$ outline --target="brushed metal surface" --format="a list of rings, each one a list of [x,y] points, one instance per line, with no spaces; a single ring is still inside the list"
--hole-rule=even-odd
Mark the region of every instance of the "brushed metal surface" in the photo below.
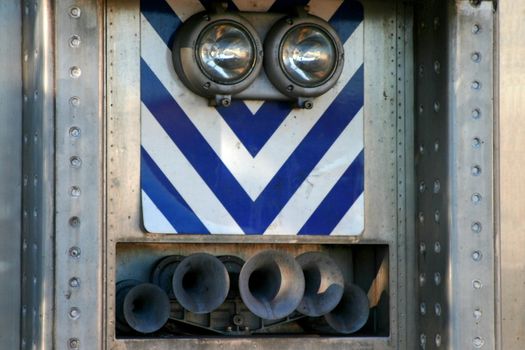
[[[500,284],[497,297],[500,302],[498,320],[499,340],[498,349],[516,350],[525,348],[525,318],[522,313],[525,308],[524,286],[525,282],[525,237],[523,230],[525,219],[523,212],[525,205],[525,186],[523,181],[525,140],[523,133],[525,126],[523,111],[525,107],[525,49],[523,17],[525,13],[525,1],[500,1],[498,8],[498,21],[499,71],[499,104],[497,111],[499,118],[499,137],[496,141],[495,145],[499,160],[496,183],[499,191],[496,207],[499,215],[499,221],[496,226],[500,246],[499,259],[499,270]]]
[[[22,23],[20,2],[12,0],[0,2],[0,21],[4,27],[0,32],[0,46],[2,50],[0,57],[0,122],[7,127],[0,127],[0,204],[0,237],[2,244],[0,244],[0,311],[0,349],[15,349],[20,347],[20,306],[21,284],[20,276],[21,248],[21,213],[22,125],[21,121],[22,111],[22,74],[21,27]]]

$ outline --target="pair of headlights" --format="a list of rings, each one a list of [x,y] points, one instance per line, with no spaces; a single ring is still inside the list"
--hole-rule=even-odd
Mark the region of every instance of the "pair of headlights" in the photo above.
[[[206,13],[197,14],[184,23],[176,34],[173,50],[173,60],[176,71],[183,83],[192,91],[200,95],[216,101],[223,105],[228,105],[232,95],[240,94],[247,89],[259,78],[264,67],[265,74],[278,93],[276,98],[304,101],[301,107],[311,107],[311,103],[304,103],[307,99],[323,94],[335,84],[341,73],[343,66],[343,46],[334,29],[325,21],[315,16],[305,15],[294,17],[272,14],[254,14],[245,16],[235,13]],[[257,98],[253,92],[247,98]],[[265,92],[260,95],[269,96]]]

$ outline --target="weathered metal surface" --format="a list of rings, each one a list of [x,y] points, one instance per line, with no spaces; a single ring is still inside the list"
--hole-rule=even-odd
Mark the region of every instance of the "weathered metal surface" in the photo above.
[[[0,34],[0,46],[2,50],[0,57],[0,121],[2,125],[0,129],[0,235],[1,242],[0,247],[0,349],[15,349],[20,347],[20,307],[21,285],[20,272],[21,248],[21,225],[20,221],[22,181],[22,125],[21,121],[22,109],[22,74],[21,47],[22,43],[21,28],[22,23],[20,1],[2,1],[0,5],[0,21],[4,27]]]

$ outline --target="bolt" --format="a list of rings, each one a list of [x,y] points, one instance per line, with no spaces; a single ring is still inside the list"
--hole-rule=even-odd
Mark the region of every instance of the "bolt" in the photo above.
[[[434,110],[435,112],[439,112],[440,108],[440,104],[437,100],[435,103],[434,101]]]
[[[472,283],[474,289],[481,289],[483,285],[482,286],[482,282],[478,280],[474,280]]]
[[[421,273],[419,276],[419,282],[420,286],[423,286],[424,285],[426,281],[426,277],[425,273]]]
[[[82,163],[81,158],[77,156],[74,156],[70,158],[70,163],[72,167],[77,168],[81,167]]]
[[[420,345],[423,347],[425,347],[426,343],[426,339],[427,339],[425,334],[421,334],[420,337]]]
[[[434,247],[434,251],[437,255],[438,254],[441,252],[441,247],[440,242],[435,242]]]
[[[472,146],[475,148],[479,148],[481,146],[481,142],[480,138],[476,137],[474,139],[473,137]]]
[[[203,86],[204,89],[209,89],[211,87],[211,83],[210,82],[206,82]]]
[[[434,307],[435,315],[437,316],[441,316],[442,310],[441,305],[438,303],[436,303]]]
[[[293,25],[294,22],[292,18],[287,18],[286,21],[287,24],[292,25]]]
[[[478,193],[474,193],[471,198],[472,203],[477,204],[481,202],[482,198],[482,196]]]
[[[74,107],[78,107],[80,104],[80,98],[78,96],[74,96],[69,99],[69,101],[70,105]]]
[[[477,262],[481,260],[482,258],[482,253],[478,250],[474,250],[476,251],[472,252],[472,259]]]
[[[477,222],[473,222],[471,226],[471,230],[475,233],[480,233],[482,231],[482,227],[481,223]]]
[[[420,306],[420,311],[421,315],[425,315],[426,313],[426,305],[425,303],[421,303]]]
[[[473,346],[476,348],[480,348],[484,346],[484,340],[480,337],[475,337],[472,342]]]
[[[436,210],[434,214],[434,219],[435,223],[439,223],[440,219],[440,214],[439,210]]]
[[[425,192],[426,189],[426,185],[424,181],[421,181],[419,185],[419,192],[421,193]]]
[[[420,245],[420,253],[423,254],[426,252],[426,244],[423,242],[421,242]]]
[[[437,271],[434,275],[434,281],[436,286],[439,286],[441,283],[441,274],[438,272]]]
[[[439,151],[439,146],[440,148],[439,141],[436,140],[434,144],[434,151],[437,152]]]
[[[80,279],[78,277],[74,277],[69,280],[69,286],[73,288],[79,288],[80,286]]]
[[[474,310],[473,315],[476,320],[479,320],[482,316],[482,311],[478,308]]]
[[[434,194],[435,194],[439,193],[440,189],[440,182],[439,180],[435,180],[433,184],[433,190]]]
[[[441,343],[441,338],[440,334],[436,334],[435,339],[435,343],[437,347],[440,347]]]
[[[418,219],[421,224],[425,223],[424,222],[424,216],[423,212],[420,212],[418,215]]]
[[[69,316],[70,318],[75,320],[79,318],[80,316],[80,309],[76,308],[78,307],[72,307],[69,312]]]
[[[75,338],[71,338],[70,340],[69,338],[68,344],[70,349],[79,349],[80,347],[80,343],[79,339]]]
[[[474,176],[479,176],[481,174],[481,170],[480,166],[476,165],[471,168],[471,174]]]
[[[471,58],[473,62],[480,62],[481,56],[479,52],[474,52],[473,54],[472,52]]]
[[[81,133],[79,128],[77,127],[71,127],[69,130],[70,137],[71,136],[76,138],[79,137]]]
[[[81,251],[79,247],[71,247],[69,250],[69,255],[73,258],[79,258],[81,254]]]
[[[79,78],[80,77],[82,73],[81,69],[77,66],[74,66],[70,68],[70,76],[75,79]]]
[[[221,98],[221,105],[224,107],[229,107],[231,104],[231,100],[227,98],[223,98],[222,100]]]
[[[69,221],[70,226],[74,227],[78,227],[80,225],[80,221],[79,217],[75,216],[74,216],[70,218]]]
[[[479,109],[474,109],[471,114],[473,119],[479,119],[481,115],[481,113]]]
[[[78,48],[80,46],[81,40],[79,36],[77,35],[73,35],[70,39],[69,43],[72,48]]]
[[[474,24],[472,28],[472,33],[474,34],[478,34],[480,32],[481,28],[479,24]]]
[[[294,89],[293,85],[289,85],[288,87],[287,85],[287,91],[291,91],[290,92],[294,90]]]
[[[77,186],[72,186],[70,190],[70,195],[73,197],[80,197],[81,193],[81,191],[79,187]]]
[[[439,61],[435,61],[434,64],[434,70],[436,74],[440,74],[440,63]]]
[[[312,109],[313,107],[313,102],[311,101],[305,101],[304,104],[304,108],[307,109]]]
[[[478,81],[473,81],[471,85],[472,89],[479,90],[481,86],[481,83]]]
[[[79,18],[81,14],[81,12],[80,8],[76,7],[71,7],[69,11],[70,16],[73,18]]]

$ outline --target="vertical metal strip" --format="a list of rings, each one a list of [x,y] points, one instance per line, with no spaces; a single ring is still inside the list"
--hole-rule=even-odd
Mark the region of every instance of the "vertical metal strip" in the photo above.
[[[22,268],[21,349],[52,349],[53,308],[54,248],[54,170],[53,165],[54,143],[54,63],[52,2],[47,0],[41,1],[25,1],[22,6],[23,96],[22,112],[23,116],[22,193]]]
[[[103,124],[102,103],[103,75],[101,38],[102,28],[101,6],[95,1],[62,1],[55,1],[56,51],[55,61],[56,73],[56,165],[56,253],[55,310],[56,316],[54,349],[93,349],[102,348],[103,319],[102,294],[102,258],[104,253],[103,220]]]
[[[451,186],[450,191],[451,204],[450,249],[451,282],[450,289],[450,317],[451,347],[455,349],[495,349],[495,303],[494,244],[493,173],[493,20],[493,1],[456,1],[453,7],[455,22],[451,27],[454,32],[450,33],[454,39],[450,57],[451,63],[449,91],[451,102],[449,111],[450,131]]]

